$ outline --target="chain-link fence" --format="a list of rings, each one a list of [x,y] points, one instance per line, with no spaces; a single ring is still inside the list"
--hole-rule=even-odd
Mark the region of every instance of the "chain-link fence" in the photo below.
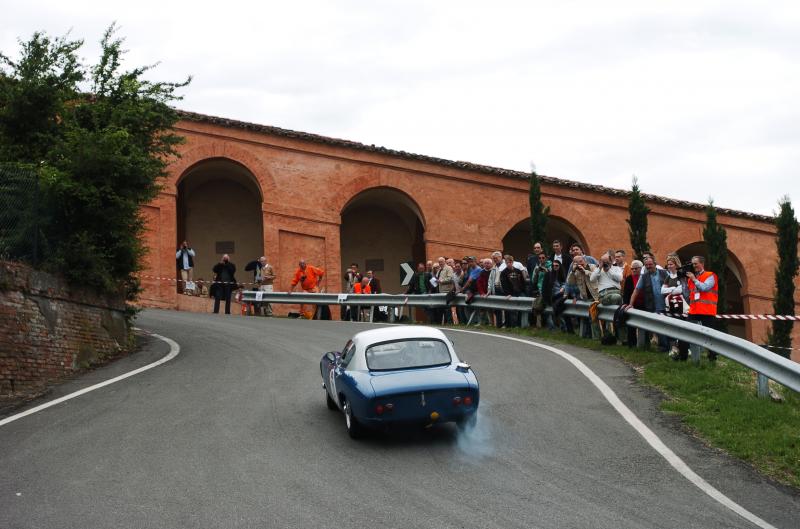
[[[0,163],[0,259],[7,259],[27,262],[35,266],[40,261],[40,237],[39,184],[38,172],[34,169],[12,164]]]

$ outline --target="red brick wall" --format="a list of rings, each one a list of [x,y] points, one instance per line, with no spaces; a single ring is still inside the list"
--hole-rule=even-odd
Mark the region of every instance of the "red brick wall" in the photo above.
[[[142,303],[147,306],[174,308],[178,307],[175,284],[156,277],[176,278],[174,251],[177,245],[177,204],[179,182],[199,164],[222,159],[238,164],[251,173],[262,198],[264,253],[277,270],[276,291],[286,290],[299,256],[326,268],[328,279],[325,286],[329,292],[340,291],[342,274],[340,229],[346,205],[364,191],[388,188],[408,198],[421,214],[426,257],[471,255],[488,256],[492,250],[501,249],[503,238],[517,223],[529,217],[528,182],[524,179],[480,172],[471,167],[448,166],[378,151],[367,151],[332,142],[318,142],[246,128],[186,120],[178,123],[176,129],[187,141],[180,147],[181,157],[172,163],[161,194],[143,211],[149,228],[145,241],[150,251],[142,278]],[[627,196],[572,185],[547,182],[542,186],[543,200],[553,214],[572,227],[597,257],[605,248],[624,248],[630,253],[627,222]],[[719,214],[719,222],[727,229],[729,251],[743,278],[741,291],[745,312],[771,313],[773,274],[776,258],[774,225],[767,220],[740,215]],[[662,263],[666,254],[702,240],[705,212],[677,203],[650,203],[648,239]],[[745,324],[748,338],[760,344],[766,338],[767,324],[751,320]],[[798,277],[797,309],[800,313],[800,281]],[[795,327],[796,344],[800,344],[800,326]]]
[[[127,346],[128,331],[124,310],[124,300],[107,299],[82,290],[68,287],[64,281],[52,275],[37,271],[18,263],[0,261],[0,395],[27,394],[40,392],[47,383],[63,378],[95,363]]]

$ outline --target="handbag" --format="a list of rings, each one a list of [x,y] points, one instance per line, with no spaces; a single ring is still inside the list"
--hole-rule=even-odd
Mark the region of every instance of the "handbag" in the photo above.
[[[457,295],[455,291],[455,289],[453,289],[448,292],[447,292],[445,300],[447,305],[449,305],[455,300]]]

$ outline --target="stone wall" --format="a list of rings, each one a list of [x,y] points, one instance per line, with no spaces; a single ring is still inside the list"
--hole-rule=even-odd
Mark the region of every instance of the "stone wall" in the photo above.
[[[126,348],[128,343],[128,328],[126,320],[124,299],[109,299],[85,290],[68,286],[64,280],[53,275],[38,271],[19,263],[0,261],[0,396],[32,394],[41,391],[48,383],[68,376]]]

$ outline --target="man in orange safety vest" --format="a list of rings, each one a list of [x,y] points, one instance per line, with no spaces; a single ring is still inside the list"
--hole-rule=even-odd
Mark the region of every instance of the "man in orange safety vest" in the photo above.
[[[718,292],[719,288],[717,275],[710,271],[704,270],[705,258],[701,256],[693,256],[691,261],[694,272],[686,272],[689,294],[689,309],[688,316],[689,320],[711,328],[715,328],[718,303]],[[679,351],[678,360],[686,360],[688,356],[688,344],[679,343]],[[708,355],[709,360],[716,360],[717,354],[709,350]]]

